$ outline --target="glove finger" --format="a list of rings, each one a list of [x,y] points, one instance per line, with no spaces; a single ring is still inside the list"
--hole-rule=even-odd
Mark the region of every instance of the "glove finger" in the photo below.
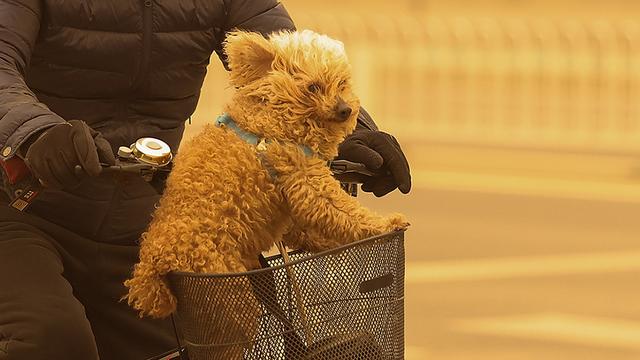
[[[404,158],[404,163],[407,176],[408,176],[408,180],[406,184],[400,184],[399,189],[405,194],[406,194],[410,191],[412,183],[411,179],[411,175],[410,166],[408,161],[403,151],[402,150],[400,145],[396,138],[392,136],[391,139],[392,139],[394,144],[398,151],[402,156],[403,160]]]
[[[33,176],[37,179],[46,187],[53,187],[60,189],[61,188],[60,184],[55,183],[51,186],[50,181],[53,177],[48,166],[47,162],[42,159],[25,159],[26,164],[30,171]]]
[[[57,165],[58,159],[42,159],[38,165],[31,170],[44,186],[55,189],[64,189],[64,184],[60,181],[58,176],[55,176],[60,172],[56,169]]]
[[[104,163],[114,167],[116,161],[115,156],[111,147],[111,145],[102,135],[98,134],[98,136],[94,138],[100,163]]]
[[[391,140],[392,140],[395,147],[402,156],[404,165],[405,165],[406,171],[406,172],[409,176],[409,191],[411,188],[411,169],[409,165],[409,161],[408,161],[400,144],[397,139],[393,136],[391,136]]]
[[[381,151],[385,157],[385,164],[396,180],[399,189],[404,193],[408,193],[411,188],[411,174],[409,168],[409,163],[396,139],[392,135],[384,134],[388,145],[382,147]],[[389,160],[387,162],[387,156]]]
[[[98,176],[102,170],[101,167],[98,155],[97,148],[92,135],[91,130],[87,124],[81,121],[72,120],[68,122],[73,125],[72,140],[77,157],[80,165],[87,174],[91,176]]]
[[[399,189],[405,194],[409,192],[411,188],[411,177],[408,162],[404,154],[399,147],[399,143],[396,147],[397,141],[390,135],[383,133],[378,133],[384,136],[376,136],[371,138],[370,146],[384,158],[385,167],[388,169],[393,176]]]
[[[62,153],[60,153],[58,159],[53,160],[49,161],[49,168],[50,168],[52,177],[55,179],[54,183],[59,184],[61,189],[70,189],[78,186],[81,180],[75,173],[76,159],[69,159]]]
[[[391,176],[386,176],[386,177],[374,179],[362,185],[362,190],[366,192],[373,192],[376,197],[381,197],[391,192],[397,188],[396,180]]]
[[[397,188],[397,186],[394,181],[392,182],[382,183],[374,189],[373,190],[374,195],[377,197],[382,197],[393,191]]]
[[[339,154],[339,158],[350,161],[364,164],[368,169],[375,170],[379,169],[383,165],[384,161],[383,157],[373,149],[358,140],[352,140],[340,149]]]
[[[363,182],[362,186],[362,190],[366,192],[372,192],[373,190],[373,188],[376,182],[372,180],[367,181]]]
[[[370,192],[373,192],[374,189],[378,187],[382,183],[391,183],[395,184],[395,180],[392,175],[388,174],[388,175],[376,177],[367,177],[363,182],[363,190]]]
[[[110,143],[104,137],[100,132],[94,129],[87,125],[89,132],[93,138],[97,149],[98,157],[100,162],[106,164],[113,166],[116,160]]]

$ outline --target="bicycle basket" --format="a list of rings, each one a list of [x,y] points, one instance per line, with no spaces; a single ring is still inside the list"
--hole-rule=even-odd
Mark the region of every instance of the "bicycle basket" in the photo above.
[[[298,251],[290,253],[291,263],[285,264],[280,255],[266,259],[268,268],[243,273],[221,274],[170,273],[167,281],[178,301],[176,320],[191,360],[243,359],[358,360],[404,359],[404,232],[400,231],[371,238],[318,254],[312,254]],[[292,281],[291,273],[295,274],[296,288],[300,290],[298,299]]]

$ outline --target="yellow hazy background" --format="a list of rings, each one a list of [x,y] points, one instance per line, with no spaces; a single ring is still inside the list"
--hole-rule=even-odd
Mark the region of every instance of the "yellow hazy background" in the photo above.
[[[411,163],[414,189],[408,197],[395,193],[379,200],[363,194],[363,203],[383,213],[402,210],[411,218],[412,227],[407,234],[406,331],[406,359],[640,359],[640,20],[640,2],[624,0],[402,0],[390,1],[284,0],[299,28],[309,28],[343,40],[352,63],[358,95],[380,127],[398,138]],[[191,137],[204,123],[213,121],[230,95],[225,73],[217,60],[213,58],[200,103],[186,134]]]

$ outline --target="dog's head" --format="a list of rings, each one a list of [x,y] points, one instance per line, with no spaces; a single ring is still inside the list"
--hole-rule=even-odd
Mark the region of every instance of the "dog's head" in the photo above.
[[[257,33],[233,32],[228,35],[225,48],[231,70],[230,81],[237,89],[230,111],[241,113],[243,118],[250,119],[244,125],[266,137],[295,142],[309,146],[321,156],[328,159],[337,155],[337,145],[355,128],[360,100],[353,94],[351,69],[342,43],[329,37],[306,30],[298,32],[282,32],[273,34],[267,39]]]

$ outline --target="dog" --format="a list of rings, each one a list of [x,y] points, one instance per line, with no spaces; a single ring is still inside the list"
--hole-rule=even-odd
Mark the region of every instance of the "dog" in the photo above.
[[[176,310],[177,303],[163,276],[172,271],[204,273],[236,273],[259,268],[258,255],[282,240],[288,247],[316,251],[327,250],[344,244],[407,227],[407,220],[398,213],[384,218],[363,207],[343,190],[333,176],[326,162],[337,156],[338,146],[355,128],[360,104],[353,90],[351,69],[342,43],[309,30],[278,32],[267,38],[257,33],[235,31],[229,34],[224,46],[230,69],[230,83],[236,90],[217,124],[208,124],[201,133],[182,146],[174,161],[174,166],[149,228],[141,238],[139,263],[135,265],[133,277],[124,283],[128,289],[127,302],[144,315],[159,318],[168,316]]]

